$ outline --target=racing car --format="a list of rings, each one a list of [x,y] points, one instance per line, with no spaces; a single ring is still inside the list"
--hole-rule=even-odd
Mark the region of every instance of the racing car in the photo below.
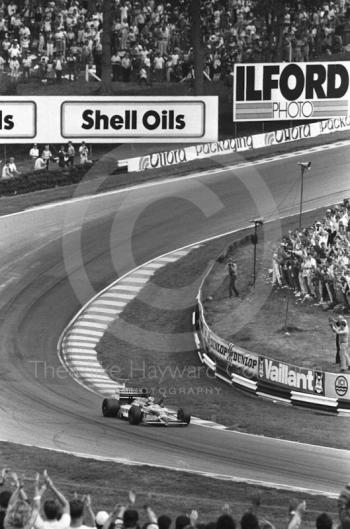
[[[127,420],[130,424],[135,425],[143,424],[143,425],[166,426],[187,426],[191,420],[191,416],[182,407],[175,411],[164,407],[162,400],[156,403],[150,392],[145,389],[140,389],[124,388],[113,398],[104,398],[102,405],[102,412],[104,417],[115,417]]]

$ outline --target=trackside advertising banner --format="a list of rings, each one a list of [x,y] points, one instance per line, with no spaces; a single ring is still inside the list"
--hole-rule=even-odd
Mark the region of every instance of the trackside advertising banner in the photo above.
[[[350,401],[350,374],[342,373],[330,373],[319,370],[300,367],[252,353],[237,346],[219,337],[210,329],[205,320],[204,309],[199,297],[198,301],[199,315],[199,329],[202,343],[208,355],[222,367],[226,369],[228,375],[235,373],[252,380],[260,380],[272,386],[287,388],[291,391]]]
[[[213,359],[217,359],[218,362],[227,369],[227,373],[229,376],[233,372],[250,379],[256,378],[258,373],[258,356],[252,353],[246,351],[231,343],[224,340],[212,332],[204,320],[201,313],[199,322],[200,326],[202,340],[207,351]]]
[[[189,147],[179,148],[166,152],[162,152],[149,154],[142,157],[138,157],[126,160],[125,163],[128,167],[128,171],[142,171],[148,169],[152,169],[171,166],[199,159],[206,158],[238,152],[241,152],[253,149],[253,136],[247,136],[245,137],[235,138],[209,143],[204,143]],[[123,166],[123,161],[118,162]]]
[[[259,379],[269,383],[290,388],[292,390],[300,392],[320,395],[325,396],[325,372],[290,365],[279,361],[268,358],[260,357],[259,360],[259,370],[258,375]]]
[[[350,117],[339,117],[313,123],[250,136],[228,139],[217,142],[200,144],[183,148],[179,148],[165,152],[153,153],[141,157],[137,157],[119,161],[118,166],[127,166],[128,171],[142,171],[148,169],[160,168],[184,163],[203,158],[211,158],[224,155],[267,147],[316,137],[321,135],[350,130]]]
[[[247,64],[236,64],[234,69],[233,98],[233,122],[250,121],[323,119],[337,117],[347,117],[350,112],[350,61],[343,62]]]
[[[138,97],[95,97],[90,100],[86,97],[35,96],[30,98],[18,96],[19,97],[7,97],[0,101],[0,140],[10,143],[27,143],[31,141],[39,143],[62,143],[70,140],[75,141],[85,140],[96,143],[180,143],[215,142],[218,137],[218,100],[217,96],[201,97],[186,97],[182,96],[166,97],[158,96]]]
[[[350,374],[342,373],[325,373],[325,388],[327,397],[341,399],[350,401]]]

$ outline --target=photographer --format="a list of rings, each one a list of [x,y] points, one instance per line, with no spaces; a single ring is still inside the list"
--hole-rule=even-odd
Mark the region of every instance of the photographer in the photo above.
[[[336,364],[340,364],[340,353],[339,340],[339,336],[334,329],[334,327],[340,329],[340,322],[341,322],[343,318],[342,316],[338,316],[338,318],[336,319],[329,317],[329,323],[332,330],[336,335],[336,355],[335,362]]]
[[[231,299],[234,291],[235,294],[237,298],[239,294],[239,293],[236,288],[235,284],[237,279],[237,266],[236,261],[235,261],[231,258],[230,258],[227,265],[229,277],[229,296]]]
[[[339,345],[340,367],[340,371],[343,372],[350,368],[350,357],[348,351],[348,346],[349,330],[347,322],[343,317],[339,322],[339,325],[335,325],[334,323],[331,323],[331,327],[333,331],[339,336]]]

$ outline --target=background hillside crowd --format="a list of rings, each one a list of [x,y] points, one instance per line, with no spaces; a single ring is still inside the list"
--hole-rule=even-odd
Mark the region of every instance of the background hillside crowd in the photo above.
[[[292,288],[296,296],[303,300],[308,299],[326,307],[339,309],[339,311],[350,312],[350,200],[344,200],[343,204],[327,209],[324,217],[308,228],[301,230],[289,231],[288,236],[284,237],[280,245],[276,250],[273,256],[273,282],[278,285]]]
[[[276,59],[277,46],[282,49],[282,61],[306,61],[326,55],[343,52],[347,44],[345,36],[350,22],[350,0],[325,1],[321,7],[307,9],[301,0],[293,10],[285,6],[282,27],[278,29],[269,16],[259,16],[254,9],[254,0],[202,0],[202,32],[205,56],[205,74],[212,80],[226,79],[236,62],[270,62]],[[100,79],[102,63],[102,14],[101,1],[67,0],[0,0],[0,75],[8,75],[15,80],[28,81],[33,78],[46,83],[61,82],[63,78],[74,81],[88,69]],[[193,53],[191,45],[191,31],[190,2],[186,0],[173,0],[169,2],[162,0],[116,0],[115,18],[113,26],[112,57],[113,81],[136,81],[143,83],[180,81],[191,76],[193,64]]]
[[[34,481],[34,492],[26,491],[27,483],[15,473],[3,468],[0,495],[0,529],[85,529],[89,528],[102,529],[170,529],[234,529],[238,526],[242,529],[276,529],[269,521],[259,516],[259,508],[261,500],[259,493],[250,498],[250,506],[243,514],[233,513],[228,503],[224,505],[222,513],[217,519],[201,521],[198,511],[194,510],[189,514],[181,513],[174,520],[167,514],[156,514],[150,505],[143,505],[141,513],[137,505],[135,492],[130,491],[125,501],[111,507],[110,512],[94,510],[91,497],[87,495],[79,498],[76,493],[70,500],[58,489],[45,470],[42,475],[36,474]],[[338,519],[333,521],[331,516],[324,512],[316,516],[314,526],[318,529],[348,529],[350,522],[350,483],[341,492],[338,498]],[[300,529],[305,521],[306,501],[287,506],[286,529]],[[33,488],[33,480],[29,486]]]

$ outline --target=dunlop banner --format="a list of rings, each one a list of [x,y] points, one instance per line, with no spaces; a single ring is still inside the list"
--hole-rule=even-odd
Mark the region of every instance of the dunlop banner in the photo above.
[[[202,337],[206,350],[213,359],[219,360],[221,365],[226,365],[228,375],[235,373],[250,379],[256,378],[258,371],[258,355],[249,352],[219,337],[215,333],[214,334],[203,320],[201,314],[200,321],[200,326]]]

